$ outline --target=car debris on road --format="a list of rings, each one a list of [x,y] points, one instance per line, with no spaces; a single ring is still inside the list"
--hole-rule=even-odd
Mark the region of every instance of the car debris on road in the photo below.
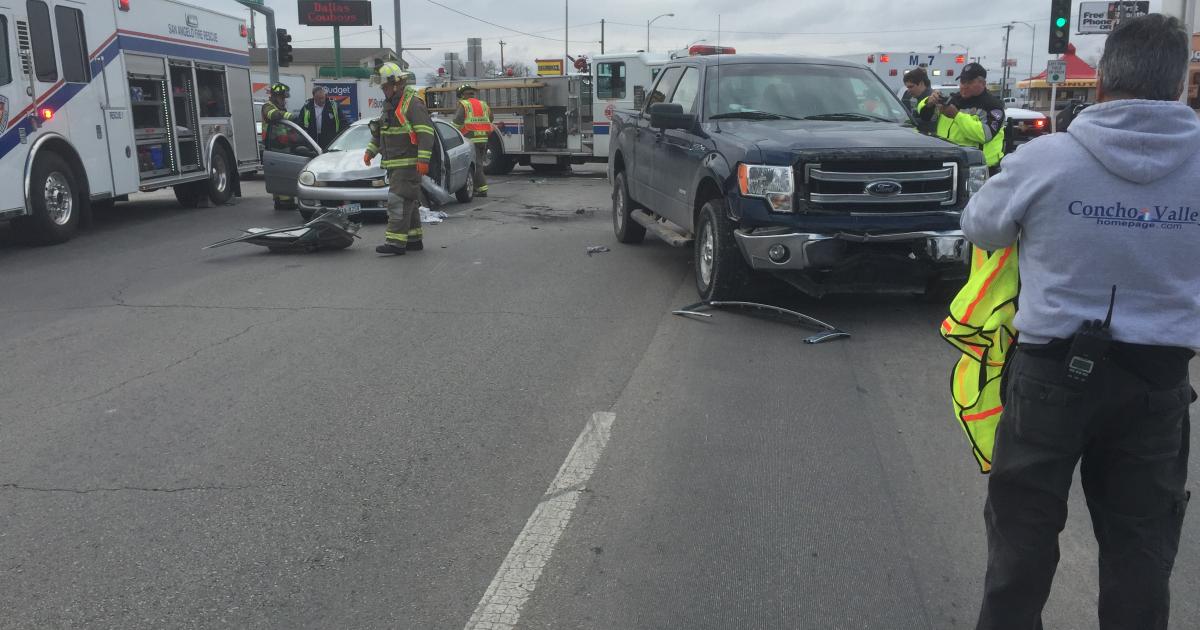
[[[736,308],[769,313],[776,315],[782,315],[784,320],[822,331],[805,339],[804,344],[813,345],[840,338],[849,338],[851,334],[820,320],[804,314],[784,308],[772,305],[748,302],[734,301],[706,301],[683,307],[672,312],[671,314],[688,317],[695,317],[712,318],[711,314],[701,312],[702,309],[715,308]]]
[[[246,228],[243,235],[208,245],[202,249],[210,249],[238,242],[246,242],[266,247],[272,252],[314,252],[321,249],[332,250],[344,249],[350,246],[356,238],[362,238],[357,234],[362,224],[350,220],[348,211],[340,208],[326,211],[302,225],[279,228]]]
[[[610,247],[599,245],[594,246],[588,246],[586,250],[589,257],[590,257],[594,254],[601,253],[607,253],[611,251]]]

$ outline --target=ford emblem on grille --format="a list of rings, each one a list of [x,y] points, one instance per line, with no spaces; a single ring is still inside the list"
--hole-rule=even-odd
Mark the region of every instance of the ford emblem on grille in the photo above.
[[[869,182],[865,187],[865,192],[871,196],[882,197],[890,197],[898,195],[902,192],[903,188],[899,182],[887,180]]]

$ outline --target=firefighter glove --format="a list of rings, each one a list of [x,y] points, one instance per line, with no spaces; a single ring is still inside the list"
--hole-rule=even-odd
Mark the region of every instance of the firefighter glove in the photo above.
[[[370,151],[366,151],[363,156],[363,161],[366,166],[370,166],[373,156]]]

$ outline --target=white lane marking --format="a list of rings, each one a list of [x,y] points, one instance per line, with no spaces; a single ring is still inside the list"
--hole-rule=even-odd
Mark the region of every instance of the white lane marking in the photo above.
[[[615,414],[610,412],[595,412],[581,433],[545,494],[522,530],[466,625],[464,630],[513,630],[518,623],[522,609],[536,588],[538,581],[570,519],[580,495],[594,471],[609,438]]]

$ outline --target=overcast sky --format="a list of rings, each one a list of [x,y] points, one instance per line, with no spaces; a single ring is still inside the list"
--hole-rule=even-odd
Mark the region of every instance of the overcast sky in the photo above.
[[[606,52],[633,51],[646,48],[646,21],[660,14],[675,13],[654,22],[650,50],[661,53],[703,39],[716,44],[720,19],[720,42],[746,52],[822,55],[838,55],[872,51],[935,52],[940,43],[947,53],[969,47],[971,57],[980,56],[989,73],[999,70],[1004,48],[1004,23],[1023,20],[1037,27],[1035,42],[1028,26],[1018,25],[1012,30],[1010,56],[1019,60],[1015,76],[1022,80],[1028,73],[1032,43],[1035,49],[1035,74],[1045,69],[1050,4],[1049,0],[1001,0],[996,2],[929,0],[837,0],[831,2],[767,0],[693,0],[688,2],[664,0],[569,0],[569,49],[571,56],[599,53],[600,19],[606,19]],[[419,78],[438,68],[446,52],[465,53],[467,37],[483,37],[485,59],[500,60],[500,40],[506,41],[505,60],[530,63],[537,57],[561,58],[564,51],[564,1],[556,0],[436,0],[442,4],[495,25],[465,17],[427,0],[401,0],[405,47],[429,47],[433,50],[405,52]],[[296,0],[265,0],[277,13],[277,24],[293,33],[295,47],[332,46],[332,28],[297,26]],[[378,25],[383,25],[385,46],[393,47],[393,1],[373,2],[374,28],[343,28],[342,46],[378,46]],[[1083,57],[1094,63],[1103,48],[1103,36],[1071,36]],[[212,0],[243,15],[246,11],[231,0]],[[259,41],[266,41],[262,21],[258,23]],[[1160,8],[1162,0],[1151,0],[1151,11]]]

